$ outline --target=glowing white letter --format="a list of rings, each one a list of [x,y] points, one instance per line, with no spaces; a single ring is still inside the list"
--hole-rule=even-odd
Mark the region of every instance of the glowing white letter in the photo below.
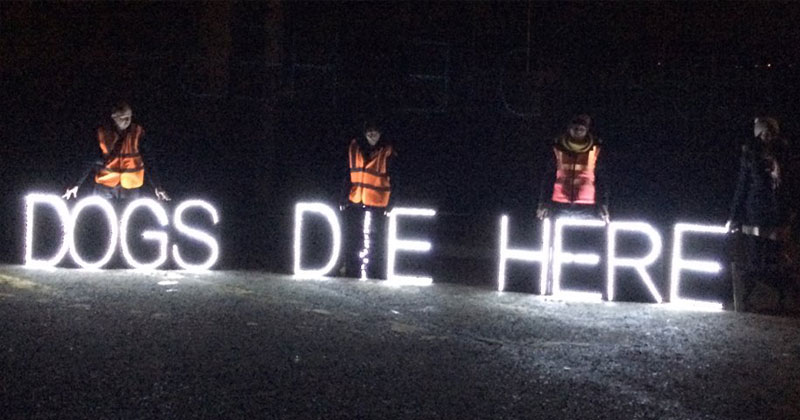
[[[295,213],[294,244],[294,275],[302,277],[319,277],[327,275],[335,266],[339,258],[341,247],[341,228],[336,214],[334,210],[322,203],[301,203],[296,204]],[[317,269],[302,269],[302,234],[303,214],[307,212],[316,213],[324,216],[332,230],[333,236],[333,247],[330,258],[326,264],[321,268]]]
[[[607,249],[608,255],[607,268],[608,272],[607,285],[607,297],[609,301],[613,301],[614,297],[615,273],[617,267],[633,267],[641,277],[657,304],[662,302],[662,298],[660,294],[653,283],[652,278],[646,270],[647,266],[651,265],[659,256],[662,250],[663,245],[661,236],[651,225],[641,222],[611,222],[608,231],[608,238]],[[616,255],[616,237],[618,231],[625,231],[642,233],[648,237],[652,245],[650,253],[644,257],[638,258],[618,258]]]
[[[409,216],[432,217],[436,214],[435,210],[429,209],[403,208],[394,208],[389,215],[389,231],[387,257],[387,283],[395,285],[401,284],[418,285],[428,285],[432,283],[433,279],[429,277],[403,276],[395,273],[395,262],[396,254],[399,250],[421,252],[428,252],[431,248],[431,243],[426,241],[406,240],[397,239],[397,218],[400,216]]]
[[[716,302],[682,299],[679,294],[680,278],[680,272],[683,270],[717,274],[721,270],[721,266],[718,262],[698,260],[683,259],[682,254],[683,237],[685,232],[692,232],[718,235],[727,233],[727,229],[723,226],[713,226],[681,223],[677,223],[674,227],[673,245],[670,280],[670,303],[684,305],[701,309],[722,309],[721,303]]]
[[[128,265],[134,268],[143,269],[155,269],[162,265],[167,259],[167,250],[168,236],[166,232],[149,230],[142,232],[142,239],[156,241],[159,245],[159,257],[151,263],[142,263],[136,260],[130,252],[129,246],[127,240],[128,227],[130,219],[134,211],[141,207],[147,207],[156,217],[160,226],[164,227],[168,225],[168,217],[165,211],[155,200],[144,198],[135,200],[129,204],[123,213],[120,224],[120,242],[122,253]]]
[[[549,218],[544,219],[542,225],[542,247],[540,251],[508,248],[508,216],[504,215],[501,218],[499,266],[498,275],[498,291],[504,291],[506,279],[506,265],[508,260],[516,260],[532,262],[538,262],[541,268],[540,273],[540,294],[544,294],[546,290],[547,272],[548,271],[549,249],[550,227],[551,223]]]
[[[78,202],[72,211],[71,224],[71,228],[67,235],[67,241],[69,244],[70,254],[72,258],[80,267],[90,269],[100,268],[107,264],[113,256],[118,238],[119,233],[118,226],[118,220],[113,206],[106,200],[98,196],[90,196]],[[110,233],[109,241],[105,255],[95,262],[86,262],[78,253],[75,241],[75,228],[81,212],[86,208],[91,206],[95,206],[100,208],[103,212],[108,222]]]
[[[563,229],[566,227],[589,227],[594,228],[607,226],[605,222],[600,220],[582,219],[558,218],[555,223],[553,243],[553,265],[552,272],[553,279],[552,292],[553,296],[558,296],[561,292],[560,281],[561,273],[561,269],[564,264],[598,265],[600,259],[600,255],[588,253],[584,254],[574,254],[569,252],[563,251]],[[584,296],[600,300],[602,295],[592,293]],[[570,290],[569,294],[577,294]]]
[[[205,232],[186,225],[182,219],[184,211],[191,207],[200,207],[211,215],[213,224],[216,225],[219,220],[218,214],[215,208],[207,202],[200,200],[187,200],[178,205],[174,212],[174,222],[177,230],[189,237],[205,244],[210,248],[210,255],[204,263],[198,264],[191,264],[186,262],[181,256],[177,244],[173,244],[172,250],[173,256],[177,264],[184,270],[200,271],[207,270],[216,263],[219,255],[219,247],[215,238]]]
[[[68,251],[69,245],[65,238],[71,230],[71,220],[68,209],[62,198],[56,195],[46,194],[34,194],[26,195],[26,234],[25,265],[31,267],[52,267],[56,265],[61,261]],[[34,231],[34,217],[35,205],[40,203],[47,204],[54,208],[59,217],[62,230],[61,246],[51,259],[34,259],[33,255]]]

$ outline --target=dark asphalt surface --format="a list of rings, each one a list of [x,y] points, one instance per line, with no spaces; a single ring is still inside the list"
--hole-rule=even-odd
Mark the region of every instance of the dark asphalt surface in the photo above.
[[[35,271],[16,266],[1,266],[0,271],[0,417],[5,419],[74,418],[101,419],[227,418],[278,419],[335,418],[654,419],[800,419],[800,319],[725,312],[685,312],[658,305],[627,303],[566,303],[536,296],[453,285],[393,288],[380,283],[340,279],[311,281],[258,272],[217,272],[197,274],[169,271],[146,274],[122,270],[91,272],[76,270]]]

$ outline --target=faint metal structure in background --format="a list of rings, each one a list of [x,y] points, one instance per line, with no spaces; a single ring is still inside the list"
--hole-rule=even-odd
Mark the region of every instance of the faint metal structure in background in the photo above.
[[[411,102],[403,109],[407,112],[427,114],[434,113],[444,113],[448,111],[450,91],[450,66],[451,46],[450,42],[419,39],[415,39],[410,44],[411,49],[410,53],[409,72],[406,76],[409,90],[407,97],[411,97]]]

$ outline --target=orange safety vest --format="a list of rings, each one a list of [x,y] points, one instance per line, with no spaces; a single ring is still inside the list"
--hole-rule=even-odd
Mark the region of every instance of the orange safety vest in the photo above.
[[[110,130],[104,127],[100,127],[97,132],[99,145],[103,155],[104,166],[95,174],[95,182],[108,187],[115,187],[119,185],[126,189],[133,189],[141,187],[144,181],[144,165],[139,150],[139,143],[144,133],[143,127],[132,123],[126,132],[124,139],[120,139],[118,133],[114,130]],[[119,141],[123,142],[117,145]]]
[[[349,162],[351,186],[349,196],[350,202],[373,207],[388,207],[391,192],[390,179],[388,172],[388,160],[393,152],[391,145],[383,146],[373,151],[366,159],[357,142],[354,138],[349,147]]]
[[[575,204],[596,204],[595,172],[596,164],[600,150],[600,146],[596,144],[586,151],[577,153],[567,151],[557,146],[553,147],[556,160],[556,179],[553,190],[552,201],[560,203]]]

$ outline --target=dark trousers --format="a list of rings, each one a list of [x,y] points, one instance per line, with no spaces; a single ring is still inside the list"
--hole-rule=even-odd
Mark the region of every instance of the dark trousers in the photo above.
[[[595,205],[559,203],[553,202],[551,205],[552,213],[551,218],[553,222],[558,218],[587,219],[599,219],[599,214]],[[551,295],[553,292],[553,280],[552,260],[551,258],[548,269],[548,277],[546,287],[544,294]],[[603,300],[607,300],[607,292],[606,287],[601,287]],[[555,223],[552,223],[549,234],[552,239],[554,237]],[[605,272],[605,266],[606,262],[601,257],[602,272]],[[550,254],[552,259],[553,248],[553,245],[551,241]]]
[[[386,275],[385,255],[386,247],[386,218],[383,209],[351,205],[344,210],[345,231],[343,248],[345,275],[348,277],[378,279],[385,279]],[[365,229],[365,220],[368,224]]]
[[[85,259],[95,261],[101,257],[109,245],[104,238],[108,237],[109,228],[107,219],[100,213],[91,211],[82,214],[74,232],[77,247]],[[100,184],[94,184],[94,195],[101,197],[108,201],[114,209],[118,219],[127,203],[139,197],[139,189],[124,189],[119,185],[110,188]],[[104,268],[126,268],[117,242],[110,245],[115,248],[114,255]]]
[[[551,205],[553,219],[561,217],[566,217],[580,219],[595,219],[599,218],[598,212],[595,205],[561,203],[553,202]]]
[[[739,252],[739,257],[735,262],[735,272],[733,276],[733,285],[734,305],[737,310],[746,310],[747,301],[758,282],[764,283],[776,289],[779,295],[779,303],[783,305],[788,292],[792,285],[792,281],[789,277],[781,260],[782,251],[780,242],[759,236],[743,234],[740,237],[743,252]]]
[[[117,217],[121,217],[123,211],[128,204],[142,196],[142,188],[126,189],[119,185],[113,187],[109,187],[99,184],[94,184],[94,194],[103,198],[109,201],[116,211]],[[87,219],[82,222],[79,230],[78,235],[88,237],[102,237],[107,230],[107,223],[105,219],[96,214],[94,215],[86,215]],[[148,245],[142,245],[142,241],[138,241],[129,233],[131,251],[138,255],[137,258],[151,258],[155,255],[148,255],[145,257],[140,254],[148,254],[151,250],[152,246]],[[128,268],[121,254],[121,250],[118,247],[114,255],[105,268]],[[107,245],[101,241],[97,243],[86,242],[87,253],[97,254],[97,250]],[[138,225],[136,221],[132,221],[129,226],[129,232],[136,232],[143,227]],[[174,237],[171,231],[171,226],[164,228],[170,233],[170,237]],[[142,247],[146,250],[142,253],[137,247]]]
[[[106,200],[119,201],[117,200],[130,201],[140,198],[141,192],[141,188],[129,189],[122,188],[122,186],[118,185],[114,187],[109,187],[99,184],[94,184],[94,194],[106,199]]]

